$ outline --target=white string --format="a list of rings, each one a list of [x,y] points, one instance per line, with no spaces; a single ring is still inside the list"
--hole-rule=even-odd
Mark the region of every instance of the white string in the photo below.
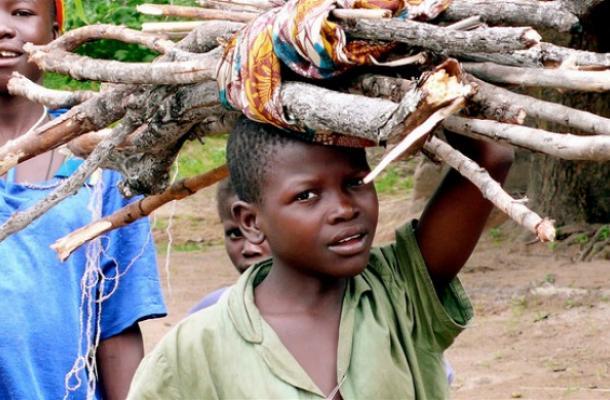
[[[168,220],[168,224],[166,228],[166,233],[168,237],[168,241],[166,251],[165,260],[165,264],[164,268],[167,281],[167,286],[168,298],[173,299],[172,294],[171,275],[171,271],[170,267],[172,246],[173,242],[173,238],[171,230],[173,223],[174,218],[176,211],[176,205],[177,201],[173,200],[171,204],[171,211]],[[175,164],[175,169],[172,177],[170,180],[170,184],[173,184],[175,182],[179,172],[179,164],[177,161]]]
[[[80,375],[83,370],[87,378],[87,400],[95,398],[97,380],[96,353],[100,341],[101,327],[102,304],[97,299],[103,295],[105,280],[100,265],[100,260],[102,252],[101,240],[97,238],[88,243],[86,249],[86,263],[85,270],[81,279],[81,301],[79,309],[79,333],[77,357],[72,368],[65,376],[65,388],[64,399],[68,398],[70,394],[80,388],[82,384]],[[92,221],[100,220],[102,213],[103,181],[100,177],[93,188],[88,205],[88,209],[91,213]],[[86,350],[83,352],[83,343],[86,343]],[[102,174],[98,169],[97,174]],[[70,383],[74,379],[74,384]]]

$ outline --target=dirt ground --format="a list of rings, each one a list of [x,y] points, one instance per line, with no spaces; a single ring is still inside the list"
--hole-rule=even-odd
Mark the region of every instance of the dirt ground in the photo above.
[[[528,244],[524,239],[514,239],[501,228],[486,232],[460,276],[476,309],[476,318],[445,355],[457,373],[451,389],[453,399],[610,399],[610,260],[576,264],[565,255],[557,255],[544,244]],[[237,276],[221,246],[221,231],[216,219],[212,192],[211,190],[178,205],[175,211],[169,206],[157,213],[156,235],[159,246],[159,263],[170,316],[160,320],[147,321],[142,324],[147,351],[151,349],[187,312],[202,296],[217,288],[231,284]],[[379,239],[388,239],[396,222],[414,217],[407,198],[382,199]],[[174,249],[187,249],[195,251],[173,251],[166,265],[167,221],[170,215],[174,215],[172,234]]]

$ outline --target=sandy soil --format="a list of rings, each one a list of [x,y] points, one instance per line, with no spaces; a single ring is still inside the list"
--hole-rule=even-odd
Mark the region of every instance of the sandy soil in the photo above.
[[[462,271],[461,278],[472,299],[477,315],[470,327],[461,335],[447,353],[447,357],[457,372],[452,388],[453,399],[610,399],[610,261],[575,263],[565,256],[559,257],[542,244],[529,245],[486,233],[473,256]],[[205,249],[189,252],[172,252],[168,269],[165,265],[166,254],[160,245],[159,262],[170,315],[164,319],[144,322],[142,326],[147,350],[151,349],[166,332],[174,326],[203,295],[219,287],[231,284],[237,276],[220,245],[220,228],[216,221],[212,194],[208,192],[180,204],[174,215],[182,222],[171,229],[174,243],[192,242],[205,244]],[[387,238],[396,222],[411,217],[407,200],[394,198],[384,200],[381,205],[380,237]],[[157,218],[166,219],[172,212],[169,207],[158,213]],[[159,229],[157,239],[162,243],[168,240],[167,235]]]

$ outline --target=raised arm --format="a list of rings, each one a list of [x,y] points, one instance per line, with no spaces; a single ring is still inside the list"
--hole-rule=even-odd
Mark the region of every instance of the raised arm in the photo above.
[[[452,169],[445,177],[423,212],[416,233],[417,240],[431,277],[436,287],[440,288],[455,277],[470,256],[481,234],[493,206],[488,200],[484,199],[478,189],[456,171]],[[447,138],[450,144],[487,170],[494,179],[501,183],[505,180],[513,160],[513,149],[496,144],[478,141],[447,132]]]

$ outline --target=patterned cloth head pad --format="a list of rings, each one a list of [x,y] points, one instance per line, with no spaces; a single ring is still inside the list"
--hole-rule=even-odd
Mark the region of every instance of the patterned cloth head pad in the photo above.
[[[239,110],[250,119],[294,131],[302,130],[285,118],[280,98],[281,76],[279,67],[282,63],[301,76],[312,79],[327,79],[338,75],[355,66],[372,64],[371,58],[375,59],[393,48],[392,43],[377,43],[360,40],[348,41],[342,27],[328,19],[330,12],[338,8],[389,9],[396,18],[423,20],[433,19],[448,7],[452,0],[290,0],[283,5],[265,12],[249,23],[226,44],[223,56],[218,66],[218,80],[220,101],[229,108]],[[362,146],[371,145],[370,141],[363,141],[338,134],[317,134],[313,132],[304,132],[306,139],[327,144],[338,144]]]

